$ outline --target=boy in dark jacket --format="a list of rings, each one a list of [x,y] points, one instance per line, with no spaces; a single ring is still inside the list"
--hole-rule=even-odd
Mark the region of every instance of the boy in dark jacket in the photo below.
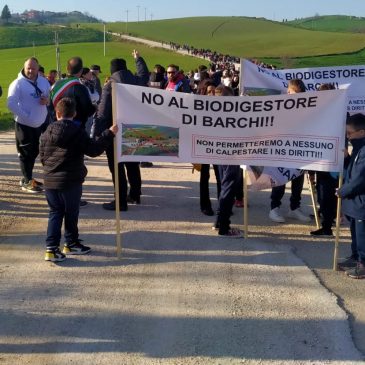
[[[87,174],[87,170],[84,164],[84,154],[94,157],[102,154],[107,146],[111,144],[114,136],[118,130],[118,126],[112,126],[103,132],[100,138],[96,141],[90,139],[79,121],[72,120],[76,114],[76,105],[73,99],[64,96],[57,104],[56,109],[57,122],[51,124],[41,138],[40,145],[40,155],[42,164],[44,168],[44,183],[46,198],[50,209],[47,232],[45,260],[55,262],[63,261],[66,255],[79,255],[88,253],[92,249],[81,244],[79,239],[78,226],[79,207],[82,191],[82,185]],[[59,248],[63,218],[65,222],[65,243],[62,254]]]
[[[347,169],[344,184],[337,192],[338,196],[343,199],[342,204],[342,211],[350,222],[350,226],[352,242],[351,247],[352,251],[352,255],[342,262],[338,263],[338,268],[345,271],[349,277],[357,279],[365,279],[365,115],[359,113],[351,116],[347,119],[346,128],[347,136],[353,147],[351,156],[347,155],[345,158],[345,166]]]

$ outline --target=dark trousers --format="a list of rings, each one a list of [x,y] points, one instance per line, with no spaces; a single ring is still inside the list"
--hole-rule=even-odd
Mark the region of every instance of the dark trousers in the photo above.
[[[127,205],[128,185],[127,180],[127,176],[130,185],[130,189],[129,194],[132,199],[137,200],[140,198],[141,192],[141,176],[140,171],[139,162],[127,162],[125,163],[118,163],[119,187],[120,203],[121,207]],[[114,155],[113,146],[106,148],[106,152],[110,173],[111,171],[114,187],[115,185],[114,162]],[[126,176],[125,167],[127,171],[127,175]]]
[[[212,208],[211,202],[210,199],[209,187],[210,171],[210,164],[202,164],[201,166],[200,177],[200,206],[201,210],[211,210]],[[221,190],[221,185],[219,172],[218,165],[213,165],[214,172],[216,177],[217,185],[217,198],[219,199],[220,194]]]
[[[129,195],[133,200],[137,200],[140,198],[141,194],[141,182],[140,163],[138,162],[125,162],[124,164],[127,172],[127,176],[130,187],[129,191]]]
[[[350,223],[350,227],[352,242],[351,244],[352,256],[363,264],[365,265],[365,220],[361,220],[347,216]]]
[[[334,220],[336,216],[337,206],[337,198],[335,194],[336,190],[338,186],[338,179],[333,178],[330,173],[326,172],[316,172],[317,178],[316,184],[317,194],[317,199],[320,207],[320,211],[323,217],[322,222],[322,227],[327,230],[327,229],[331,229]]]
[[[237,186],[239,182],[240,176],[240,166],[228,165],[219,165],[220,178],[221,182],[221,190],[219,200],[219,206],[216,226],[220,227],[219,228],[219,234],[225,234],[229,231],[230,227],[230,218],[232,211]]]
[[[291,185],[290,210],[294,210],[300,207],[301,195],[303,189],[304,179],[304,173],[298,177],[292,180]],[[281,206],[281,199],[283,198],[285,191],[285,185],[272,188],[271,199],[271,210]]]
[[[33,170],[36,159],[39,153],[39,141],[41,133],[42,127],[34,128],[15,122],[15,132],[16,146],[19,158],[20,163],[20,167],[23,177],[23,182],[28,183],[32,178]]]
[[[240,168],[239,176],[239,180],[238,180],[236,192],[235,197],[236,200],[242,201],[244,196],[243,195],[244,182],[243,179],[243,170],[244,169]]]
[[[46,244],[47,248],[54,248],[59,246],[61,238],[61,232],[63,220],[64,220],[64,231],[65,242],[70,244],[78,241],[79,236],[78,231],[78,226],[79,208],[82,192],[82,184],[76,184],[69,188],[65,189],[46,189],[45,192],[46,197],[49,208],[49,215],[47,233]]]

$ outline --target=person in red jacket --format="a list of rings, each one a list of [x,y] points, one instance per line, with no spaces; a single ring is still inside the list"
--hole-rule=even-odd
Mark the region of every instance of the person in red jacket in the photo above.
[[[179,92],[190,93],[191,91],[188,80],[185,77],[179,70],[179,66],[172,64],[167,67],[167,82],[164,88],[169,91],[174,91]]]

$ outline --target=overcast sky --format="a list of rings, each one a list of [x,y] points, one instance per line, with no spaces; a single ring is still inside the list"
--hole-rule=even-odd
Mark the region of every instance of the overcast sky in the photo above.
[[[280,21],[284,18],[290,20],[296,18],[313,16],[317,14],[322,15],[333,15],[337,14],[346,15],[365,16],[365,0],[254,0],[228,0],[224,1],[202,0],[185,0],[181,1],[161,0],[122,1],[118,0],[80,0],[76,1],[64,0],[59,1],[39,0],[35,1],[11,0],[0,3],[0,8],[7,4],[11,12],[22,12],[29,9],[56,11],[71,11],[76,10],[89,13],[97,18],[107,21],[125,21],[128,9],[128,21],[138,21],[138,5],[140,21],[152,19],[160,19],[196,16],[256,16]]]

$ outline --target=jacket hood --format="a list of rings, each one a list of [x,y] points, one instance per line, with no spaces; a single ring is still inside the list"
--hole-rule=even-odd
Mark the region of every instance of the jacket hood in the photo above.
[[[24,73],[24,69],[22,69],[18,74],[17,80],[18,78],[18,80],[22,79],[29,80],[29,79],[25,77]]]
[[[18,79],[22,79],[27,80],[31,82],[33,80],[31,80],[25,76],[24,71],[24,67],[18,74]],[[34,81],[37,81],[39,76],[36,77],[38,78]]]
[[[179,72],[178,73],[176,77],[173,82],[176,84],[185,78],[183,74]]]
[[[122,70],[115,72],[111,75],[110,79],[118,83],[127,83],[125,82],[131,78],[129,77],[133,77],[133,74],[128,70]]]

